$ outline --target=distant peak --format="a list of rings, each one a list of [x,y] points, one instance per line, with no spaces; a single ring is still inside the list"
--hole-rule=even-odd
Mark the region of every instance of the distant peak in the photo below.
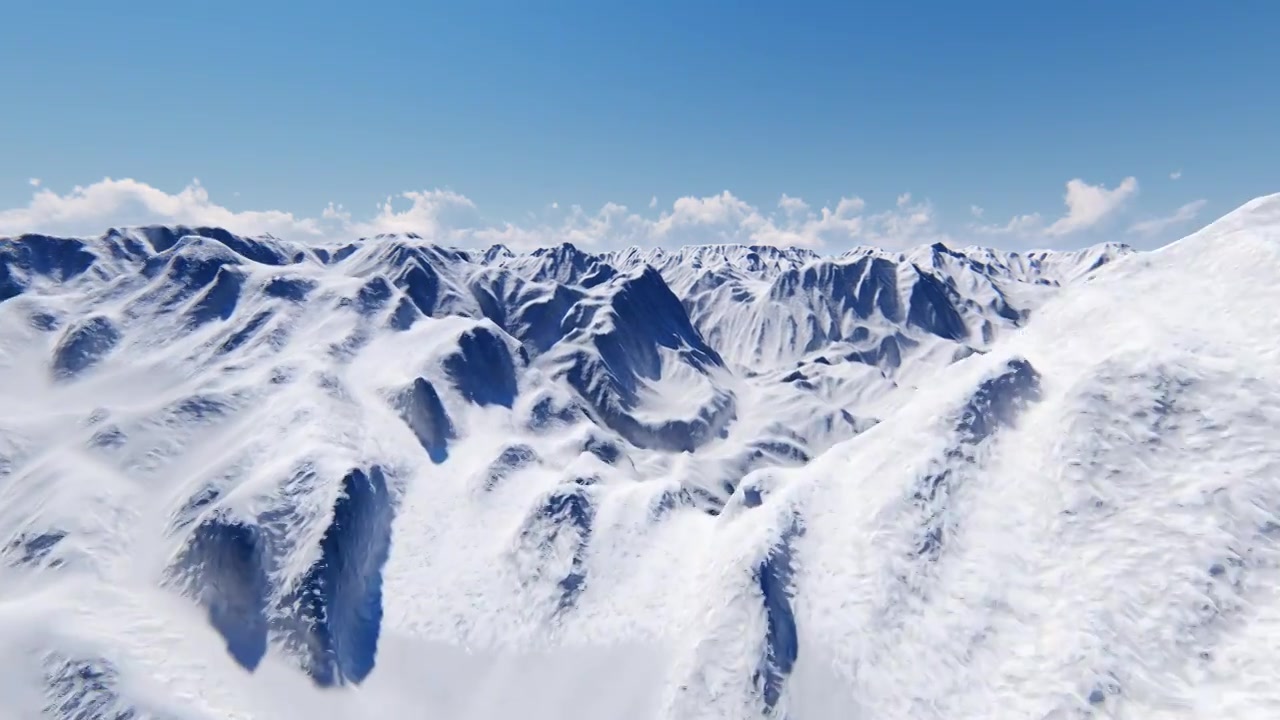
[[[486,263],[493,262],[500,258],[508,258],[515,257],[515,254],[506,246],[502,244],[494,244],[487,249],[483,256]]]
[[[580,255],[586,254],[570,242],[565,241],[556,245],[543,247],[534,250],[531,254],[537,256],[549,256],[562,257]]]

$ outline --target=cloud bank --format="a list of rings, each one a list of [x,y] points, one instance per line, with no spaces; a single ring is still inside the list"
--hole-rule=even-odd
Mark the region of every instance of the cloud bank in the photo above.
[[[482,247],[498,243],[521,249],[569,241],[587,247],[674,245],[697,243],[742,243],[815,247],[872,244],[901,248],[947,238],[937,228],[931,203],[913,201],[909,193],[898,197],[895,207],[869,214],[860,197],[841,198],[833,207],[814,208],[801,199],[783,195],[774,209],[761,209],[726,191],[714,196],[677,198],[669,208],[659,210],[655,197],[644,214],[612,202],[593,212],[576,205],[565,208],[553,203],[549,217],[526,224],[488,221],[470,198],[449,190],[412,191],[384,199],[370,217],[359,217],[340,204],[331,203],[312,218],[277,210],[233,210],[215,202],[197,179],[173,194],[134,179],[107,179],[60,194],[45,186],[31,185],[36,189],[27,206],[0,211],[0,236],[34,232],[65,235],[96,235],[111,227],[158,224],[224,227],[236,233],[304,240],[344,240],[390,233],[415,233],[434,242],[463,247]]]
[[[235,212],[213,202],[197,180],[175,194],[170,194],[144,183],[130,179],[115,180],[108,178],[85,187],[77,186],[64,195],[33,183],[36,190],[27,206],[0,211],[0,235],[13,235],[28,232],[73,235],[95,235],[110,227],[151,224],[178,224],[220,226],[231,230],[257,234],[318,238],[324,235],[322,223],[316,220],[296,217],[291,213],[274,210]]]
[[[772,207],[758,207],[727,191],[703,197],[678,197],[668,207],[653,197],[640,210],[609,202],[595,211],[555,202],[519,223],[489,219],[471,198],[448,189],[412,191],[385,198],[372,213],[361,215],[333,202],[308,217],[281,210],[235,210],[216,202],[197,179],[173,194],[135,179],[106,179],[61,193],[36,179],[29,180],[32,196],[25,206],[0,211],[0,237],[32,232],[78,236],[97,235],[111,227],[163,224],[223,227],[240,234],[322,242],[410,232],[442,245],[478,248],[500,243],[518,250],[567,242],[594,249],[716,243],[736,243],[842,249],[858,244],[900,249],[941,241],[951,244],[988,243],[999,236],[1012,246],[1078,244],[1080,235],[1105,230],[1138,193],[1138,180],[1128,176],[1113,188],[1073,179],[1065,184],[1063,214],[1047,219],[1037,212],[1015,215],[1005,222],[991,222],[982,206],[970,205],[959,237],[941,228],[933,204],[903,192],[882,209],[869,208],[864,200],[853,195],[819,206],[784,193]],[[1194,219],[1206,201],[1198,200],[1180,207],[1172,216],[1139,221],[1128,228],[1127,234],[1151,239]]]

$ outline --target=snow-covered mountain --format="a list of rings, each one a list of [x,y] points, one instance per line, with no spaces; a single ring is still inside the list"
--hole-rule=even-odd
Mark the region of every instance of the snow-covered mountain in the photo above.
[[[1280,279],[1280,195],[1256,200],[1191,237],[1149,254],[1110,244],[1076,252],[1017,253],[936,245],[899,253],[864,247],[833,257],[792,249],[716,245],[589,254],[569,244],[528,252],[443,249],[415,236],[382,236],[331,247],[239,236],[214,228],[128,228],[86,240],[28,235],[0,241],[0,688],[11,716],[70,718],[554,717],[715,718],[1271,717],[1280,705],[1275,535],[1280,525],[1280,315],[1270,310]]]

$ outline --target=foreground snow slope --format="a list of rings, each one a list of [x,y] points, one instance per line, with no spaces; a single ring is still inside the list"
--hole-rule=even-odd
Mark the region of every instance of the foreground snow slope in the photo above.
[[[12,717],[837,718],[1273,717],[1280,708],[1276,536],[1280,531],[1280,318],[1280,195],[1257,200],[1193,236],[1150,254],[1107,245],[1077,254],[1015,254],[935,246],[900,255],[867,249],[828,259],[799,251],[721,246],[590,255],[567,245],[522,255],[499,248],[467,254],[396,236],[325,249],[185,227],[113,231],[89,242],[29,236],[0,242],[0,687]]]

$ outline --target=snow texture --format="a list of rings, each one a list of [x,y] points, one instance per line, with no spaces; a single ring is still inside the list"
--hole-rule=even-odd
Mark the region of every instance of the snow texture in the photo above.
[[[831,258],[796,249],[715,245],[591,254],[568,244],[527,252],[446,249],[412,236],[381,236],[330,247],[236,236],[216,228],[116,228],[97,238],[0,238],[0,675],[1,717],[58,719],[440,717],[464,718],[926,718],[1274,718],[1280,710],[1280,386],[1280,195],[1255,200],[1193,235],[1149,254],[1112,244],[1075,252],[1014,252],[935,245],[900,253],[861,247]]]

